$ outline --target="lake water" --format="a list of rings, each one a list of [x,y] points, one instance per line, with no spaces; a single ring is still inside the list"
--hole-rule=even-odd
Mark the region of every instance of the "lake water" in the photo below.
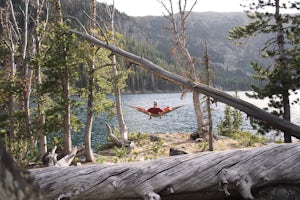
[[[154,133],[174,133],[178,132],[191,133],[197,129],[197,125],[193,106],[192,93],[188,93],[183,100],[180,99],[181,93],[158,93],[154,94],[128,94],[122,95],[122,103],[124,119],[129,132]],[[172,107],[182,105],[184,106],[172,112],[167,114],[161,118],[156,118],[148,119],[150,117],[129,107],[126,105],[138,106],[148,108],[153,105],[153,101],[157,101],[161,108],[168,106]],[[94,147],[101,143],[105,143],[107,131],[105,125],[107,119],[103,116],[97,116],[94,122],[92,136],[92,143]],[[216,128],[220,120],[224,115],[225,104],[218,102],[217,104],[213,104],[213,124],[216,133]],[[245,94],[245,92],[238,92],[238,96],[242,99],[247,101],[261,108],[266,107],[268,102],[267,100],[259,100],[248,98]],[[291,106],[291,121],[296,124],[300,125],[300,105],[296,104]],[[246,119],[246,115],[244,115],[244,121],[241,129],[245,131],[255,132],[252,128],[248,119]],[[77,133],[73,135],[73,139],[79,143],[83,142],[83,138],[82,133]],[[112,127],[117,125],[116,118],[111,122],[109,122]],[[292,95],[291,100],[295,99],[297,95]],[[234,96],[235,92],[228,92],[230,94]]]

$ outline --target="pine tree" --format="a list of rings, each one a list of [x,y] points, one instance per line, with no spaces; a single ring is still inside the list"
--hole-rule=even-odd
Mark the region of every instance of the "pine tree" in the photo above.
[[[244,27],[237,27],[230,31],[230,38],[235,39],[247,38],[248,37],[259,34],[268,34],[273,37],[266,42],[262,48],[261,57],[272,58],[273,62],[272,66],[265,67],[253,62],[250,63],[255,71],[254,77],[263,83],[263,86],[253,85],[253,94],[248,96],[261,99],[269,97],[269,108],[273,114],[279,116],[288,121],[290,121],[290,102],[289,97],[292,91],[295,91],[300,85],[299,81],[297,82],[295,77],[299,77],[299,65],[292,61],[296,59],[297,60],[295,52],[298,50],[291,50],[294,49],[298,49],[297,44],[297,40],[293,37],[299,29],[299,23],[295,22],[299,20],[299,16],[295,15],[284,15],[281,13],[282,9],[288,8],[286,4],[280,4],[279,0],[272,1],[260,1],[256,4],[251,4],[250,9],[255,9],[257,12],[248,12],[248,15],[252,22]],[[270,127],[266,125],[256,121],[261,126],[259,132],[263,133],[270,130]],[[284,132],[284,142],[291,142],[291,137],[289,132]],[[268,12],[259,12],[261,8],[265,8],[268,7],[274,9],[274,13]],[[290,8],[294,7],[292,2]]]

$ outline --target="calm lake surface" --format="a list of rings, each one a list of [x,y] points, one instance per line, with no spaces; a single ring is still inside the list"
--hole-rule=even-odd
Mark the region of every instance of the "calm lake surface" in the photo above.
[[[178,132],[191,133],[196,130],[197,127],[192,98],[192,93],[188,93],[184,99],[180,99],[181,93],[157,93],[153,94],[128,94],[122,95],[122,103],[124,119],[129,132],[154,133],[174,133]],[[129,107],[126,105],[138,106],[148,108],[153,105],[153,101],[157,101],[161,108],[168,106],[172,107],[182,105],[184,106],[172,112],[167,114],[161,118],[156,118],[148,119],[150,117]],[[103,116],[97,116],[94,122],[92,137],[92,141],[93,147],[97,146],[102,143],[105,143],[106,139],[106,131],[105,123],[107,122],[107,118]],[[216,133],[216,128],[219,123],[220,119],[223,119],[225,104],[218,102],[217,104],[213,104],[213,125]],[[246,96],[244,92],[238,92],[239,99],[240,98],[247,101],[261,108],[266,107],[269,100],[261,100],[251,99]],[[291,121],[296,124],[300,125],[300,106],[299,103],[291,106]],[[244,113],[244,121],[242,126],[242,130],[255,133],[251,126],[249,121]],[[83,129],[82,133],[73,134],[73,139],[79,143],[83,143]],[[112,122],[108,122],[112,127],[117,125],[116,118]],[[299,98],[299,94],[297,95],[292,95],[290,101]],[[234,95],[236,92],[228,92],[228,94]]]

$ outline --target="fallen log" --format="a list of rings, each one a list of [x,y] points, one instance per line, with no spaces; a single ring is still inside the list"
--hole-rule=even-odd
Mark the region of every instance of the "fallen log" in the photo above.
[[[292,143],[290,144],[274,144],[259,148],[244,149],[240,149],[216,152],[207,152],[174,156],[155,160],[132,163],[114,164],[92,164],[73,167],[51,167],[29,170],[33,175],[40,186],[42,195],[44,199],[60,199],[64,198],[77,199],[101,200],[124,199],[150,199],[154,200],[163,199],[200,199],[224,199],[228,196],[232,199],[255,199],[260,199],[257,195],[262,194],[266,195],[265,191],[278,187],[293,191],[288,193],[300,196],[299,186],[300,182],[300,147],[299,143]],[[271,195],[271,191],[267,195]]]
[[[57,146],[54,146],[51,152],[49,152],[43,156],[42,161],[43,159],[44,164],[48,164],[49,167],[54,166],[60,167],[64,167],[69,166],[74,159],[77,153],[78,149],[77,147],[74,147],[71,152],[71,153],[65,156],[59,160],[57,162],[57,153],[55,153]],[[79,151],[81,151],[85,148],[83,146],[79,146]]]
[[[112,45],[105,43],[90,35],[86,34],[80,32],[75,30],[70,31],[75,34],[79,37],[84,39],[98,46],[105,48],[109,50],[114,54],[118,55],[124,58],[130,62],[144,69],[158,77],[172,82],[177,85],[182,86],[188,89],[199,92],[205,95],[209,96],[213,98],[215,102],[222,102],[226,104],[236,108],[244,112],[249,116],[253,117],[269,124],[274,128],[287,132],[296,138],[300,139],[300,127],[290,122],[276,116],[250,103],[238,98],[232,96],[222,91],[206,85],[200,83],[196,83],[188,79],[176,74],[166,70],[144,58],[131,53]]]

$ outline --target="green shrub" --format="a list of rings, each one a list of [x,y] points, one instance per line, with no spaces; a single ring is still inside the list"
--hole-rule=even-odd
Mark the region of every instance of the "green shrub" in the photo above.
[[[129,140],[135,141],[133,142],[138,146],[142,146],[144,140],[148,138],[149,137],[148,134],[144,133],[143,133],[137,132],[139,133],[130,133],[128,136]]]
[[[263,143],[267,142],[267,138],[265,137],[263,137],[257,134],[253,134],[249,132],[238,131],[231,134],[231,138],[235,139],[236,140],[242,145],[247,147],[254,146],[254,145],[259,143]]]
[[[240,130],[240,126],[241,126],[243,122],[242,113],[240,110],[233,108],[227,105],[226,106],[224,112],[224,119],[221,119],[220,122],[217,127],[218,127],[218,134],[224,136],[229,137],[238,141],[241,145],[246,146],[252,146],[256,144],[257,143],[263,143],[267,141],[267,138],[261,136],[256,134],[253,134],[249,132],[245,132]]]
[[[163,143],[164,143],[162,139],[160,137],[159,140],[153,143],[151,148],[154,158],[158,158],[156,157],[160,154],[163,154],[165,151],[163,147]]]
[[[114,149],[114,155],[119,159],[124,158],[127,154],[127,148],[125,147],[120,147],[120,148],[115,146]]]
[[[209,143],[207,142],[200,142],[202,143],[198,143],[200,144],[198,145],[200,149],[201,152],[206,151],[208,148]]]
[[[9,139],[5,138],[5,144],[7,152],[13,157],[17,164],[18,165],[23,167],[27,167],[32,163],[38,163],[40,158],[39,153],[35,147],[31,145],[28,141],[28,139],[20,138],[13,140],[12,140],[8,142],[8,140]]]

